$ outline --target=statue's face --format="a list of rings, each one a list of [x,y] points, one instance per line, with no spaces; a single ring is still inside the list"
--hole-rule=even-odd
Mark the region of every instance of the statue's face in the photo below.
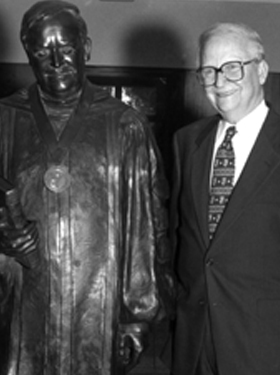
[[[65,12],[62,12],[49,19],[44,20],[33,27],[30,33],[31,37],[28,38],[26,50],[28,55],[29,61],[35,75],[38,83],[43,92],[56,99],[66,99],[76,93],[81,89],[83,81],[85,69],[85,62],[89,59],[91,46],[89,38],[85,43],[81,38],[77,24],[72,15]]]

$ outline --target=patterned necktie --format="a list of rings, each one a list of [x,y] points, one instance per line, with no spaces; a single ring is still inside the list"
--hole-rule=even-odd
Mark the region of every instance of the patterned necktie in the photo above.
[[[234,176],[235,170],[235,159],[234,150],[232,144],[232,139],[236,132],[235,126],[232,126],[227,129],[224,140],[217,150],[216,156],[214,161],[212,178],[210,190],[209,209],[209,234],[210,240],[212,239],[222,215],[233,189]]]

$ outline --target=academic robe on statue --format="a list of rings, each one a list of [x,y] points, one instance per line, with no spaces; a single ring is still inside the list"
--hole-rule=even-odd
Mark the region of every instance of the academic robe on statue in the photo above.
[[[168,196],[160,158],[149,129],[142,117],[136,112],[110,96],[104,90],[86,82],[79,104],[58,141],[46,116],[35,85],[1,101],[0,106],[1,158],[2,175],[15,185],[18,190],[23,211],[27,219],[36,222],[40,239],[38,251],[40,262],[36,267],[28,268],[21,265],[16,259],[2,255],[0,261],[0,375],[108,375],[117,373],[116,346],[119,325],[151,322],[166,309],[163,302],[168,300],[170,291],[166,231],[166,214],[163,204]]]

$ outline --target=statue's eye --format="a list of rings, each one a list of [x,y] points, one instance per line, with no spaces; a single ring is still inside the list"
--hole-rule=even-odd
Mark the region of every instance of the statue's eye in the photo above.
[[[75,49],[71,46],[65,46],[60,49],[63,54],[65,55],[69,55],[73,54],[74,50]]]
[[[45,49],[41,49],[43,50],[37,50],[37,51],[33,53],[35,57],[39,59],[43,59],[49,55],[49,51]]]

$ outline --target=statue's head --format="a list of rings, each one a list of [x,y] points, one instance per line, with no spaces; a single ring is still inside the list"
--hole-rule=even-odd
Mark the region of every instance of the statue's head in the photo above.
[[[35,3],[25,14],[22,21],[21,30],[21,40],[38,83],[42,91],[55,99],[66,99],[74,95],[81,90],[85,73],[85,63],[90,59],[91,45],[91,41],[87,33],[87,27],[85,22],[81,16],[78,8],[74,4],[59,0],[48,0]]]

